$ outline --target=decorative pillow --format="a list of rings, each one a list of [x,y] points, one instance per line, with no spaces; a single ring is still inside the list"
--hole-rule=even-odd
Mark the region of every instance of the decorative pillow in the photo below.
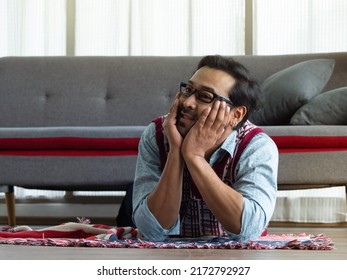
[[[343,87],[328,91],[319,95],[315,97],[309,102],[301,107],[297,111],[292,117],[289,124],[298,125],[347,125],[347,112],[346,108],[347,100],[347,87]]]
[[[319,94],[325,86],[331,76],[336,62],[332,59],[316,59],[298,63],[282,70],[270,76],[262,83],[261,87],[264,93],[265,103],[263,108],[252,115],[251,121],[259,125],[278,125],[289,124],[291,117],[297,110],[299,108],[315,96]]]

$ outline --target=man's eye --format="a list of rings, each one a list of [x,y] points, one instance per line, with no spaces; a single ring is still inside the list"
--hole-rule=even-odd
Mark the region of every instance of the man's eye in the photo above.
[[[185,92],[190,93],[193,91],[193,88],[187,86],[185,90]]]
[[[204,101],[210,102],[214,99],[213,98],[212,94],[211,94],[207,92],[200,91],[199,94],[199,99],[200,99]]]

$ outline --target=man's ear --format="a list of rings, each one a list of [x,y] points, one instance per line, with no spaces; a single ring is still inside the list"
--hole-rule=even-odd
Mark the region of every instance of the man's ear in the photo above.
[[[239,106],[237,107],[233,107],[231,112],[231,116],[230,123],[233,128],[234,128],[241,122],[243,118],[246,114],[247,113],[247,109],[246,106]]]

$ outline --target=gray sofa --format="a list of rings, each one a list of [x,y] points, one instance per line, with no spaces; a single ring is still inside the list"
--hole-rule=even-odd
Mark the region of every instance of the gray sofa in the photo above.
[[[124,190],[133,180],[138,142],[144,128],[153,118],[167,112],[178,89],[179,82],[188,80],[201,57],[5,57],[0,59],[0,190],[5,192],[10,225],[15,224],[15,206],[13,192],[14,187],[24,187],[54,190]],[[280,154],[278,183],[280,189],[319,187],[346,184],[347,180],[346,164],[347,160],[347,118],[339,117],[326,123],[307,119],[307,114],[302,113],[301,123],[292,119],[292,115],[307,104],[322,104],[318,97],[327,92],[341,88],[342,93],[337,94],[337,106],[343,104],[347,82],[347,53],[265,56],[235,56],[234,58],[248,67],[263,85],[265,91],[274,91],[273,84],[277,85],[278,97],[282,93],[281,82],[286,81],[287,92],[276,101],[269,94],[265,111],[273,113],[270,117],[261,112],[251,120],[263,127],[279,146]],[[307,96],[287,112],[287,116],[277,122],[270,118],[283,110],[275,104],[290,96],[291,87],[308,88]],[[326,58],[329,63],[321,69],[313,83],[304,74],[321,66],[307,64],[294,78],[292,66],[301,62]],[[331,112],[320,112],[321,108],[317,108],[318,115],[330,115]],[[322,82],[312,90],[311,84]],[[300,75],[305,82],[301,87]]]

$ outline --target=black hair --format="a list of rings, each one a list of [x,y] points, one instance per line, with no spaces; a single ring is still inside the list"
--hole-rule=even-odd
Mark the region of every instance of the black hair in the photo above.
[[[235,129],[237,129],[243,125],[249,118],[251,114],[255,111],[259,110],[263,105],[264,100],[263,93],[258,82],[245,66],[240,63],[236,61],[232,58],[219,55],[210,55],[202,58],[199,63],[196,70],[206,66],[213,69],[221,70],[229,74],[235,78],[236,82],[234,86],[230,89],[229,94],[229,98],[235,106],[244,106],[247,108],[247,112],[242,120]]]

